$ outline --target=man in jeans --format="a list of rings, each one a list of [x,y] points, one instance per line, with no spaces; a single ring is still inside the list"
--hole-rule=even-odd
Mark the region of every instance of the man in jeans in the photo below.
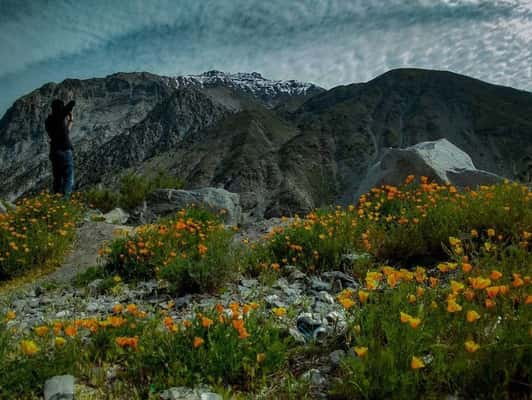
[[[75,102],[72,100],[65,106],[62,100],[57,99],[52,102],[52,112],[45,121],[45,127],[50,139],[50,159],[52,163],[53,173],[53,192],[63,194],[65,199],[69,199],[74,185],[74,172],[72,146],[69,136],[73,121],[72,112]]]

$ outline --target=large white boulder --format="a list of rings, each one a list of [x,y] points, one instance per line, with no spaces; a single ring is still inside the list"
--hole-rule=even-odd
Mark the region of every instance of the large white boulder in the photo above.
[[[368,192],[371,188],[383,185],[399,185],[411,174],[418,176],[427,176],[430,180],[443,184],[450,184],[460,187],[475,187],[481,185],[497,183],[504,179],[498,175],[485,171],[476,169],[470,156],[446,139],[440,139],[435,141],[422,142],[412,146],[402,149],[391,148],[385,151],[378,162],[369,168],[366,176],[361,183],[356,194],[355,200],[362,194]]]

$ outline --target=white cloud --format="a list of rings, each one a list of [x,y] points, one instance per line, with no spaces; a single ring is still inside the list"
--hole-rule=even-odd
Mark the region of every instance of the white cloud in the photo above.
[[[297,1],[275,0],[264,1],[246,0],[158,0],[90,1],[0,0],[0,78],[0,112],[19,95],[51,80],[61,80],[67,77],[87,77],[103,75],[119,71],[145,70],[162,74],[195,73],[214,68],[231,71],[258,71],[271,78],[309,80],[326,87],[367,80],[392,68],[407,66],[452,70],[492,82],[531,90],[532,30],[532,0],[305,0]]]

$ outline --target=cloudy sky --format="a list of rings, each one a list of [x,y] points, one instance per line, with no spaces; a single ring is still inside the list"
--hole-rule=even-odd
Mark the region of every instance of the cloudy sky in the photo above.
[[[50,81],[58,82],[68,77],[83,78],[106,75],[120,71],[147,71],[168,75],[199,73],[211,69],[235,72],[257,71],[271,79],[295,79],[313,82],[327,88],[342,84],[369,80],[390,69],[407,66],[451,70],[491,82],[532,91],[532,0],[151,0],[0,0],[0,116],[20,96]]]

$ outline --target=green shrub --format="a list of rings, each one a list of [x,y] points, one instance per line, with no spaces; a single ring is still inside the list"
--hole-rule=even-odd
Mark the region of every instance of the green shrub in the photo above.
[[[118,207],[120,198],[118,193],[115,192],[108,189],[104,189],[92,188],[84,193],[84,198],[87,205],[92,208],[95,208],[105,213],[106,213],[117,207]]]
[[[131,210],[142,204],[148,194],[154,190],[159,188],[172,189],[181,189],[185,186],[182,179],[173,176],[162,170],[158,170],[154,175],[150,176],[140,174],[134,172],[130,172],[123,176],[120,181],[118,192],[108,189],[93,188],[86,191],[84,195],[87,204],[94,208],[98,209],[105,213],[117,207],[123,208],[127,210]]]
[[[408,267],[416,263],[434,264],[447,258],[445,244],[450,236],[464,237],[473,230],[482,231],[492,228],[505,240],[519,240],[519,232],[532,231],[532,194],[526,187],[511,183],[482,187],[477,191],[458,192],[453,186],[429,184],[424,181],[421,185],[411,182],[399,188],[389,186],[375,189],[361,198],[358,205],[332,210],[320,210],[313,212],[303,219],[298,219],[286,228],[279,228],[270,236],[265,244],[270,262],[282,265],[291,264],[310,271],[340,268],[342,254],[354,252],[368,252],[379,262],[398,264]]]
[[[158,223],[140,227],[134,236],[114,240],[104,252],[106,253],[105,270],[110,275],[119,275],[127,280],[150,279],[156,277],[168,280],[175,292],[211,291],[223,284],[236,270],[238,264],[232,244],[233,233],[225,228],[219,219],[208,211],[196,208],[179,211],[175,218],[162,220]]]
[[[33,269],[42,267],[48,264],[60,262],[65,252],[74,239],[76,224],[81,218],[82,208],[77,196],[73,196],[71,200],[65,202],[60,196],[53,196],[47,193],[43,193],[35,197],[22,199],[18,202],[16,209],[0,215],[0,280],[8,279]]]

